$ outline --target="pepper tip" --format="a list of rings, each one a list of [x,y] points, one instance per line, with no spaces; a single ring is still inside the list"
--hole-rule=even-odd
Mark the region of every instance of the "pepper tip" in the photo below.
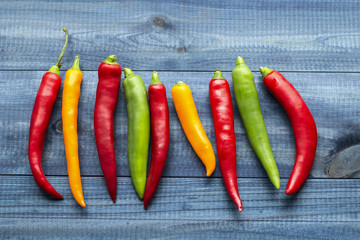
[[[214,166],[213,168],[211,168],[207,169],[206,176],[209,177],[211,176],[215,168]]]
[[[270,179],[272,183],[276,189],[280,189],[280,186],[281,184],[279,176],[278,176],[274,178],[272,178]]]
[[[144,209],[147,210],[148,206],[148,201],[144,200]]]
[[[285,193],[288,195],[291,195],[295,193],[295,191],[291,189],[286,189]]]
[[[85,207],[86,207],[85,201],[84,200],[80,200],[79,203],[80,206]]]

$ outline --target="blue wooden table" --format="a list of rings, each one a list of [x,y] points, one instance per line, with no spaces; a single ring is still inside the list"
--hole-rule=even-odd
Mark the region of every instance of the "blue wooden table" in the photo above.
[[[359,239],[360,229],[360,101],[360,1],[323,0],[295,1],[286,0],[264,1],[257,0],[231,1],[85,1],[6,1],[0,1],[0,239],[263,239]],[[115,130],[118,176],[118,192],[116,205],[109,197],[98,159],[93,130],[93,118],[98,66],[109,54],[116,54],[121,66],[130,68],[149,85],[152,71],[157,70],[167,89],[170,112],[171,139],[168,158],[160,185],[147,212],[133,189],[127,163],[127,116],[123,88],[120,92],[115,121]],[[234,105],[239,192],[245,209],[239,214],[226,192],[218,165],[211,178],[206,178],[204,167],[187,141],[175,112],[170,92],[172,86],[178,81],[185,81],[192,89],[201,120],[215,150],[215,138],[208,94],[208,84],[216,67],[221,69],[231,84],[231,72],[238,55],[243,57],[253,72],[268,133],[281,178],[281,190],[275,190],[249,144],[236,105]],[[69,187],[61,124],[61,93],[57,99],[47,133],[43,161],[44,171],[52,185],[65,197],[63,201],[49,199],[38,187],[32,177],[27,156],[28,131],[32,107],[42,76],[56,61],[65,37],[61,29],[65,26],[69,29],[70,37],[61,73],[62,78],[76,55],[80,55],[84,76],[79,106],[78,128],[80,145],[79,154],[84,193],[87,207],[82,209],[74,200]],[[302,95],[314,116],[318,129],[318,148],[311,176],[298,194],[291,196],[285,195],[285,189],[295,158],[295,145],[291,125],[284,111],[264,87],[258,70],[261,65],[281,71]]]

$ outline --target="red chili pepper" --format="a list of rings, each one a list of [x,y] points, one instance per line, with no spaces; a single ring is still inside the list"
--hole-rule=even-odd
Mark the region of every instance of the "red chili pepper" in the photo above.
[[[114,137],[114,131],[113,122],[118,98],[122,68],[116,61],[116,55],[110,55],[105,61],[101,63],[98,69],[98,75],[99,79],[97,89],[94,117],[94,125],[95,135],[100,164],[102,169],[109,193],[114,203],[116,202],[117,178],[116,160],[115,156]]]
[[[242,210],[242,203],[238,191],[236,164],[236,143],[235,139],[233,109],[230,90],[227,80],[223,78],[220,70],[217,70],[209,84],[209,94],[215,130],[219,163],[225,185],[229,195],[238,208],[240,213]]]
[[[43,149],[46,131],[50,120],[52,109],[57,97],[57,95],[61,85],[61,78],[59,74],[59,70],[62,64],[61,61],[66,49],[68,38],[68,32],[66,28],[62,28],[66,35],[65,43],[61,53],[56,64],[52,66],[48,72],[44,74],[36,97],[31,117],[29,138],[28,153],[31,170],[34,178],[36,182],[43,191],[56,198],[63,199],[63,196],[58,193],[47,180],[42,169],[42,159]]]
[[[149,100],[151,123],[152,146],[151,161],[144,197],[144,208],[147,209],[149,203],[158,186],[165,164],[168,151],[169,141],[169,116],[168,105],[166,95],[166,90],[164,86],[159,79],[156,71],[154,71],[152,76],[152,80],[150,84],[148,92],[149,96]]]
[[[317,131],[314,119],[310,111],[298,92],[290,82],[279,72],[264,67],[259,69],[263,76],[263,80],[266,87],[279,102],[282,105],[290,119],[294,134],[296,145],[296,159],[286,190],[286,194],[293,194],[298,191],[306,180],[311,170],[315,156],[317,143]]]

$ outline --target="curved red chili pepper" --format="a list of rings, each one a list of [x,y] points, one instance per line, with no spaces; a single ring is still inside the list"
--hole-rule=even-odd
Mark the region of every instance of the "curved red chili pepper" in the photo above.
[[[122,69],[120,65],[116,61],[116,55],[110,55],[105,61],[101,63],[98,69],[98,77],[99,79],[97,89],[94,116],[94,125],[95,135],[100,164],[102,169],[109,193],[114,203],[116,202],[117,178],[117,173],[114,142],[114,128],[113,124],[117,103],[120,85],[120,81]]]
[[[144,208],[147,209],[149,203],[158,186],[165,164],[168,151],[169,141],[169,116],[168,105],[166,95],[166,89],[159,79],[157,72],[153,71],[152,80],[150,84],[148,92],[149,96],[149,100],[151,123],[152,148],[151,155],[151,160],[149,172],[147,180],[145,192],[144,197]]]
[[[44,142],[47,128],[50,120],[52,109],[57,97],[57,95],[61,85],[61,78],[59,74],[59,69],[62,65],[61,61],[66,49],[68,38],[68,32],[66,28],[62,28],[66,35],[65,42],[63,48],[56,64],[52,66],[48,72],[44,74],[36,97],[31,117],[29,137],[28,154],[31,171],[36,182],[43,191],[58,199],[63,199],[63,196],[58,193],[51,185],[46,178],[42,168],[42,158]]]
[[[242,210],[242,203],[238,191],[236,164],[236,143],[235,139],[233,109],[230,90],[227,80],[223,78],[221,73],[218,69],[214,75],[214,76],[209,85],[209,93],[214,125],[216,137],[218,157],[221,171],[224,182],[229,195],[238,208],[240,213]]]
[[[50,72],[46,72],[43,76],[36,98],[32,113],[30,126],[29,141],[29,145],[28,152],[31,169],[35,180],[41,189],[47,193],[59,199],[64,199],[51,185],[46,178],[43,172],[42,167],[42,158],[44,141],[47,128],[51,115],[52,109],[57,97],[57,95],[61,85],[61,77],[57,74]]]
[[[263,76],[263,80],[266,87],[279,102],[282,105],[290,119],[294,134],[296,145],[296,160],[286,188],[286,194],[293,194],[298,191],[306,180],[311,170],[315,156],[317,143],[317,131],[314,119],[310,111],[298,92],[293,86],[281,73],[264,67],[260,69]]]

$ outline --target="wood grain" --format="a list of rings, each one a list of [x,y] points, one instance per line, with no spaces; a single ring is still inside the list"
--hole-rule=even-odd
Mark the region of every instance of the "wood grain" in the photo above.
[[[64,35],[61,29],[65,26],[69,29],[70,35],[69,46],[64,59],[64,69],[71,67],[75,55],[80,55],[83,69],[96,70],[99,63],[110,54],[118,54],[120,65],[138,70],[181,70],[212,71],[217,67],[229,71],[233,68],[235,58],[239,55],[243,56],[253,71],[264,65],[283,71],[335,71],[360,72],[360,36],[359,32],[360,26],[359,1],[353,0],[348,1],[330,0],[293,1],[279,0],[269,2],[258,0],[235,1],[227,0],[220,2],[216,0],[200,1],[167,1],[163,0],[153,1],[144,0],[138,1],[73,1],[69,0],[59,1],[44,0],[40,1],[8,1],[0,1],[0,70],[48,70],[50,66],[55,63],[64,40]]]
[[[0,4],[0,239],[252,239],[256,240],[287,239],[358,239],[360,234],[360,178],[360,107],[360,57],[360,1],[320,0],[299,1],[275,0],[270,2],[259,0],[225,1],[207,0],[174,1],[158,0],[120,1],[56,0],[2,0]],[[100,168],[93,131],[93,118],[98,66],[109,54],[116,54],[122,67],[129,67],[142,77],[148,87],[152,70],[159,70],[160,79],[166,84],[170,114],[171,140],[168,158],[160,185],[147,211],[143,207],[134,190],[128,169],[126,150],[127,118],[124,93],[121,87],[115,122],[115,131],[118,178],[117,204],[111,202]],[[274,189],[249,144],[236,106],[234,105],[239,192],[245,209],[240,215],[226,193],[218,165],[212,177],[206,179],[204,168],[185,137],[176,114],[170,93],[172,86],[178,81],[185,81],[191,87],[203,125],[215,149],[215,138],[208,94],[208,84],[216,67],[220,68],[231,84],[231,73],[238,55],[243,57],[250,68],[254,71],[261,106],[276,161],[282,178],[280,191]],[[72,196],[68,182],[61,124],[61,91],[57,99],[46,137],[43,166],[51,184],[66,198],[62,201],[51,200],[39,189],[31,175],[27,154],[27,145],[30,115],[42,75],[56,62],[64,40],[63,26],[70,31],[69,45],[64,58],[63,70],[70,68],[76,55],[80,55],[81,69],[85,70],[79,107],[80,164],[85,198],[87,205],[85,209],[78,206]],[[281,107],[263,86],[258,70],[261,65],[281,71],[302,95],[314,116],[318,129],[318,149],[311,175],[299,193],[293,196],[286,196],[284,192],[295,157],[295,146],[290,122]],[[353,179],[329,179],[347,177]]]
[[[360,141],[359,121],[360,111],[358,104],[360,97],[358,93],[360,86],[360,74],[346,73],[284,73],[285,77],[298,89],[314,116],[318,129],[318,148],[314,166],[310,176],[314,178],[327,178],[329,173],[325,171],[329,160],[339,152],[345,149],[350,149],[347,155],[343,154],[336,158],[343,167],[348,155],[353,154]],[[0,174],[31,174],[27,156],[28,132],[31,113],[36,93],[44,71],[0,71],[0,106],[1,110],[0,121],[0,154]],[[167,94],[170,113],[170,124],[171,132],[169,153],[163,176],[184,177],[205,177],[205,169],[188,142],[177,117],[171,96],[171,88],[176,82],[181,80],[187,82],[192,90],[201,120],[216,152],[216,143],[210,106],[208,96],[208,84],[213,74],[206,72],[159,72],[160,78],[167,88]],[[285,112],[264,87],[260,75],[255,73],[256,84],[264,117],[275,158],[277,162],[281,177],[287,178],[291,172],[295,157],[295,145],[291,125]],[[97,71],[85,71],[80,99],[78,124],[81,173],[85,176],[102,176],[95,143],[93,128],[93,114],[97,81]],[[61,126],[61,89],[55,105],[46,138],[43,165],[46,175],[67,175],[66,164]],[[237,146],[237,168],[239,177],[266,177],[266,174],[251,147],[244,131],[237,106],[234,104],[235,127]],[[118,176],[130,176],[127,161],[127,116],[123,89],[121,88],[115,120],[115,132]],[[143,77],[147,87],[150,82],[151,72],[134,72]],[[232,90],[231,72],[224,72],[224,77],[228,79]],[[220,177],[220,170],[218,165],[213,176]],[[360,158],[356,158],[351,163],[356,165]],[[349,177],[360,177],[359,173]],[[60,74],[64,78],[64,71]],[[337,165],[333,163],[332,168]],[[233,95],[233,105],[235,100]]]
[[[64,196],[62,201],[48,199],[36,185],[31,176],[0,176],[0,239],[22,239],[57,239],[61,236],[67,239],[111,238],[132,239],[231,239],[237,238],[246,239],[273,239],[274,235],[278,239],[356,239],[360,232],[360,225],[358,207],[360,203],[359,180],[310,179],[296,196],[286,196],[283,189],[276,191],[266,179],[238,179],[240,193],[244,206],[243,212],[239,214],[227,194],[221,179],[189,178],[163,178],[148,210],[144,210],[141,202],[136,195],[129,177],[118,178],[118,194],[117,203],[113,204],[107,192],[104,180],[99,177],[83,177],[83,185],[87,208],[80,208],[72,198],[66,177],[50,177],[49,179]]]

